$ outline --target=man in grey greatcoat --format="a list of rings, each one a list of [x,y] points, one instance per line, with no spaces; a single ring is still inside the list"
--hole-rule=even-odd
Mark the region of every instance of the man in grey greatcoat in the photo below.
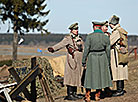
[[[112,86],[112,82],[109,68],[110,66],[110,41],[108,37],[108,35],[107,37],[101,29],[102,25],[102,23],[100,22],[93,22],[92,21],[93,25],[94,32],[88,35],[86,39],[84,50],[82,62],[82,66],[85,67],[86,65],[86,71],[84,84],[84,88],[86,88],[85,100],[86,102],[90,102],[90,95],[91,89],[96,89],[95,99],[96,101],[100,100],[101,89]]]
[[[112,34],[110,36],[111,52],[111,67],[112,71],[113,81],[116,82],[117,88],[116,94],[115,92],[113,95],[114,96],[119,96],[124,95],[125,90],[124,92],[123,88],[124,90],[124,80],[128,80],[128,69],[127,62],[128,64],[127,59],[128,51],[127,36],[127,32],[120,26],[119,21],[119,17],[118,17],[115,15],[113,15],[109,20],[109,24],[112,30]]]
[[[81,65],[82,61],[82,57],[83,51],[84,43],[82,39],[78,34],[78,23],[75,23],[73,24],[69,27],[70,33],[69,35],[65,36],[63,40],[57,44],[53,46],[48,48],[48,51],[53,53],[65,47],[66,47],[67,51],[67,55],[66,60],[64,76],[64,85],[68,86],[67,87],[67,97],[65,97],[65,100],[75,100],[79,98],[83,98],[81,97],[76,94],[77,92],[77,87],[81,87],[81,78],[83,70],[82,66]]]

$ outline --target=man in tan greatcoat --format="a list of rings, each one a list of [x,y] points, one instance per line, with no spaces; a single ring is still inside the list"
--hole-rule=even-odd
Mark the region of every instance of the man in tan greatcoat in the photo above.
[[[70,30],[70,34],[66,36],[65,36],[63,40],[57,44],[53,46],[48,48],[48,51],[53,53],[54,52],[55,52],[65,47],[66,47],[67,51],[66,63],[65,67],[64,78],[64,85],[68,86],[67,87],[67,97],[65,97],[65,100],[75,100],[79,98],[83,98],[81,97],[76,94],[77,92],[77,87],[81,87],[81,77],[83,70],[82,66],[81,65],[83,50],[83,46],[84,46],[82,38],[78,35],[78,23],[74,23],[76,24],[72,24],[69,28]]]
[[[111,52],[111,67],[112,71],[113,81],[115,81],[117,86],[117,90],[116,93],[113,94],[113,96],[119,96],[124,95],[125,90],[124,92],[123,88],[124,90],[124,80],[128,80],[128,71],[127,60],[126,62],[127,58],[128,51],[127,36],[127,32],[122,28],[121,27],[119,23],[119,17],[118,17],[114,15],[109,19],[109,24],[112,30],[112,34],[110,36]]]

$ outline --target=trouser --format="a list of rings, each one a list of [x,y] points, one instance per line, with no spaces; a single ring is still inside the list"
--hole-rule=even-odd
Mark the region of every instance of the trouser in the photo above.
[[[67,85],[67,93],[68,95],[72,95],[77,93],[77,86],[73,86]]]
[[[67,96],[63,99],[66,100],[76,100],[78,98],[74,97],[74,91],[73,86],[67,85]]]
[[[68,96],[73,95],[73,87],[69,85],[67,85],[67,94]]]

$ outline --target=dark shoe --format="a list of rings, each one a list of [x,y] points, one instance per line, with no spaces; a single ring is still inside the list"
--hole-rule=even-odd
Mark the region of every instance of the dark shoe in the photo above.
[[[112,96],[115,97],[119,96],[123,96],[125,92],[124,89],[123,91],[114,93]]]
[[[74,97],[79,99],[83,99],[83,96],[79,95],[77,95],[76,93],[72,95],[74,96]]]
[[[73,92],[73,96],[78,99],[82,99],[83,97],[84,96],[77,95],[77,87],[75,86],[72,87]]]
[[[77,100],[77,98],[72,95],[68,95],[70,96],[67,96],[63,99],[66,100]]]

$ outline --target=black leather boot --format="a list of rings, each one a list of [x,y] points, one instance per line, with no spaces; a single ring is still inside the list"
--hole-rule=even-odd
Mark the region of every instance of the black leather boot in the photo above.
[[[124,80],[119,80],[116,82],[117,86],[117,90],[113,95],[113,97],[120,96],[124,95],[124,89],[123,91],[124,87]]]
[[[78,99],[82,99],[83,97],[84,96],[77,95],[77,87],[75,85],[73,88],[73,96]]]
[[[77,98],[73,96],[73,88],[74,87],[67,85],[67,96],[63,99],[66,100],[77,100]]]

